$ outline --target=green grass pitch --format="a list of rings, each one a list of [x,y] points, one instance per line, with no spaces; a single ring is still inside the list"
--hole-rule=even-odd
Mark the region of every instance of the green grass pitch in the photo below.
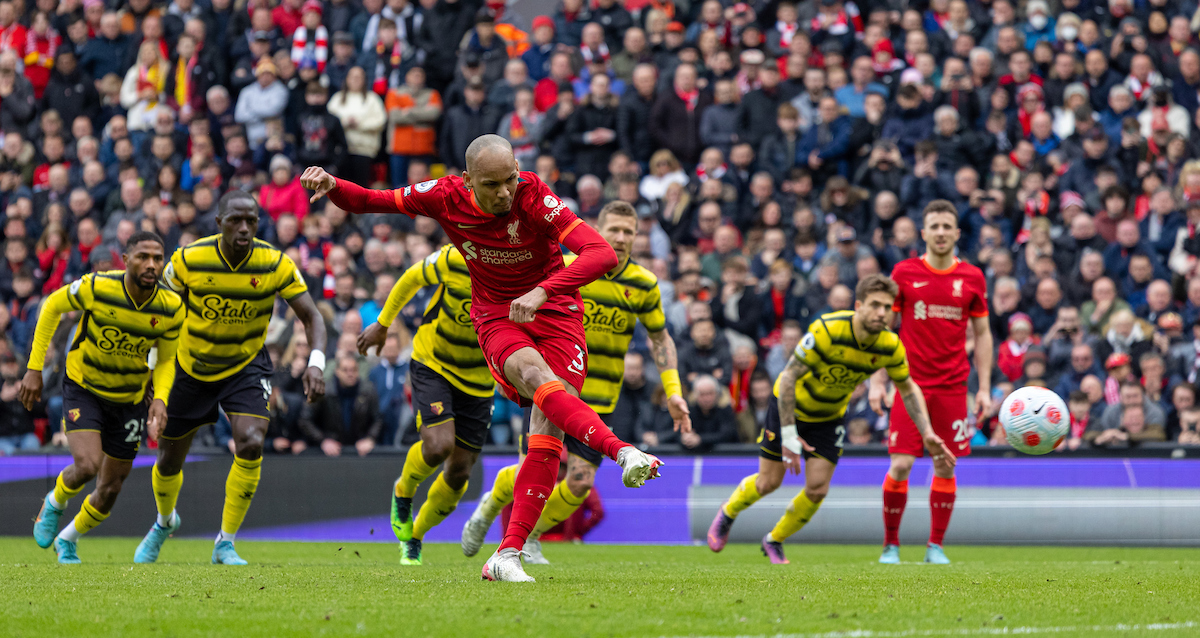
[[[791,566],[769,566],[756,546],[731,545],[717,556],[704,547],[546,545],[545,554],[556,564],[528,568],[537,584],[482,583],[479,575],[484,556],[466,560],[455,545],[427,545],[424,567],[400,567],[396,545],[241,542],[238,548],[250,567],[210,566],[211,540],[169,540],[157,565],[135,565],[130,561],[138,539],[84,538],[78,547],[83,566],[58,566],[52,550],[40,550],[30,538],[0,538],[0,635],[9,636],[482,636],[844,636],[873,637],[1038,634],[1104,636],[1129,635],[1200,636],[1200,549],[948,547],[951,566],[877,565],[878,547],[788,544]],[[903,547],[902,560],[920,561],[923,547]]]

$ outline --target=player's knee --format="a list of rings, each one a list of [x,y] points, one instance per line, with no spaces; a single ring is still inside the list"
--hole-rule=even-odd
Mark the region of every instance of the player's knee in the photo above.
[[[538,366],[530,365],[522,368],[520,372],[520,380],[525,387],[531,389],[535,389],[546,383],[554,380],[554,375],[550,373]]]
[[[814,503],[819,503],[825,498],[828,493],[829,487],[827,483],[816,486],[806,486],[805,493],[809,500]]]
[[[238,458],[249,460],[253,460],[261,457],[264,443],[264,433],[255,430],[246,433],[241,437],[235,440],[235,453]]]
[[[889,474],[895,481],[903,481],[907,480],[911,472],[913,464],[913,459],[910,457],[906,458],[896,458],[892,459]]]
[[[115,502],[123,484],[123,479],[119,478],[114,478],[98,483],[94,493],[99,503],[96,505],[103,511],[109,511]]]
[[[91,481],[99,473],[100,460],[92,458],[77,458],[74,462],[75,471],[74,469],[75,478],[83,483]]]
[[[455,447],[453,441],[441,440],[435,437],[430,437],[430,439],[422,441],[422,454],[426,463],[431,466],[435,466],[444,462],[450,457]]]

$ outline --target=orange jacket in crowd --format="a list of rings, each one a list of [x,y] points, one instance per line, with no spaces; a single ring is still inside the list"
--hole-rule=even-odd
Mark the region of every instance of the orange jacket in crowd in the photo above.
[[[388,151],[393,154],[412,156],[421,156],[434,155],[436,147],[436,133],[435,124],[441,116],[443,107],[440,95],[437,91],[426,88],[415,90],[406,84],[387,91],[385,102],[389,122],[388,141]]]

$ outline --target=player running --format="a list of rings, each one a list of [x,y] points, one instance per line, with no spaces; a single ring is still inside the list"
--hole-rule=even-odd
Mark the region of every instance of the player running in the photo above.
[[[691,427],[687,404],[683,397],[678,371],[675,344],[666,329],[656,275],[630,259],[633,241],[637,234],[637,212],[627,203],[618,201],[607,204],[600,212],[598,222],[601,235],[618,255],[618,265],[603,276],[579,289],[585,306],[584,323],[589,361],[588,373],[580,396],[609,428],[623,381],[625,355],[632,340],[636,322],[640,319],[648,331],[653,358],[659,370],[676,430],[690,431]],[[566,436],[565,446],[569,454],[567,477],[558,483],[548,498],[544,509],[525,546],[528,563],[546,564],[538,538],[546,531],[569,518],[588,497],[603,456],[571,436]],[[519,463],[499,470],[490,491],[483,494],[475,511],[463,528],[462,548],[465,555],[474,556],[479,550],[494,519],[508,503],[513,502],[514,482]],[[527,417],[522,443],[526,442],[529,421]]]
[[[410,447],[398,480],[394,483],[391,513],[393,531],[401,544],[401,565],[421,565],[423,536],[453,512],[467,488],[470,474],[487,436],[492,414],[494,384],[469,315],[471,290],[466,262],[458,248],[448,244],[407,270],[393,288],[376,322],[367,327],[358,338],[358,350],[363,354],[372,347],[382,347],[393,320],[422,286],[439,286],[425,308],[424,320],[415,335],[410,373],[413,404],[421,440]],[[427,498],[414,519],[411,502],[419,484],[446,463],[429,490]]]
[[[654,477],[661,462],[617,438],[578,396],[588,366],[578,289],[611,269],[618,263],[613,251],[596,232],[576,217],[533,172],[520,172],[510,144],[500,136],[486,134],[474,140],[466,151],[467,169],[461,177],[450,176],[394,190],[371,191],[332,176],[317,166],[305,169],[301,184],[314,192],[313,201],[327,194],[337,206],[355,213],[402,213],[412,217],[423,215],[435,219],[464,256],[472,282],[471,317],[491,373],[509,397],[525,405],[536,404],[527,459],[516,479],[516,500],[508,531],[498,550],[482,568],[483,579],[532,582],[521,566],[521,550],[557,480],[564,430],[621,464],[625,484],[634,488]],[[562,265],[560,242],[579,255],[569,268]]]
[[[813,517],[825,497],[841,451],[845,434],[844,417],[853,389],[881,368],[891,377],[934,459],[945,458],[952,467],[955,459],[929,424],[928,413],[919,388],[910,377],[905,348],[897,334],[889,330],[898,285],[886,276],[876,274],[862,279],[856,287],[855,310],[828,313],[815,320],[773,387],[778,402],[771,402],[760,438],[760,472],[744,478],[717,514],[708,532],[708,545],[714,551],[721,551],[727,542],[729,531],[737,515],[781,484],[787,468],[799,475],[802,455],[805,462],[805,487],[794,499],[772,531],[762,538],[762,552],[775,564],[786,564],[782,541],[798,531]]]
[[[88,274],[51,294],[43,303],[37,323],[28,369],[19,387],[19,397],[27,410],[40,400],[43,387],[42,369],[47,350],[64,313],[83,311],[73,343],[69,346],[63,388],[63,421],[74,462],[60,472],[37,517],[33,533],[38,546],[45,548],[53,543],[60,563],[81,563],[75,548],[80,537],[108,518],[138,450],[148,416],[152,431],[166,419],[168,398],[175,375],[174,363],[178,337],[185,313],[181,297],[158,283],[165,259],[163,239],[151,232],[140,232],[130,236],[123,254],[126,270]],[[96,476],[98,482],[72,522],[56,535],[59,519],[71,498]],[[147,383],[153,376],[153,400],[144,401]]]
[[[975,339],[974,359],[979,379],[975,410],[987,414],[992,404],[990,382],[993,360],[993,341],[989,326],[985,276],[979,268],[955,259],[954,250],[960,235],[956,207],[947,200],[934,200],[924,208],[922,236],[928,250],[922,257],[906,259],[895,266],[891,275],[900,288],[893,308],[900,315],[900,337],[918,356],[913,361],[911,373],[922,389],[934,432],[949,442],[948,447],[955,457],[970,455],[970,435],[968,431],[967,381],[970,371],[966,349],[966,333],[969,322]],[[923,454],[921,437],[905,404],[892,400],[888,441],[891,464],[883,484],[883,509],[885,544],[879,563],[899,564],[899,529],[907,500],[908,478],[915,459]],[[934,454],[934,476],[930,493],[931,525],[925,563],[949,564],[941,545],[951,517],[956,495],[955,464]],[[878,375],[872,378],[870,397],[872,407],[882,416],[885,379]]]
[[[277,294],[282,296],[303,324],[312,352],[302,383],[310,403],[324,395],[325,327],[300,273],[290,258],[268,243],[255,239],[259,220],[257,202],[245,191],[231,191],[219,200],[217,221],[221,232],[177,249],[162,274],[167,286],[184,296],[188,309],[177,357],[178,369],[165,424],[151,422],[150,435],[159,439],[159,455],[151,473],[158,519],[135,551],[135,563],[154,563],[165,539],[181,527],[176,505],[183,479],[182,467],[196,430],[217,421],[219,405],[230,419],[236,455],[227,479],[221,529],[215,541],[212,564],[246,565],[233,546],[261,475],[262,447],[268,424],[268,403],[272,366],[263,345]]]

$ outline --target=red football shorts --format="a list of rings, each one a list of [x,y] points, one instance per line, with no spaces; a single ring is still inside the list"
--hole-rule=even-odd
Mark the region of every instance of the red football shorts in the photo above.
[[[965,387],[955,387],[922,389],[934,433],[941,437],[955,457],[967,456],[971,452],[967,418],[967,393]],[[920,458],[925,452],[923,441],[898,392],[895,396],[889,419],[889,454],[909,454]]]
[[[587,353],[585,336],[581,316],[565,314],[550,310],[538,310],[533,322],[521,324],[511,321],[507,315],[472,319],[491,373],[508,398],[523,407],[533,406],[531,398],[522,397],[503,374],[506,359],[521,348],[529,347],[538,351],[554,373],[571,384],[577,391],[581,391],[587,372]]]

